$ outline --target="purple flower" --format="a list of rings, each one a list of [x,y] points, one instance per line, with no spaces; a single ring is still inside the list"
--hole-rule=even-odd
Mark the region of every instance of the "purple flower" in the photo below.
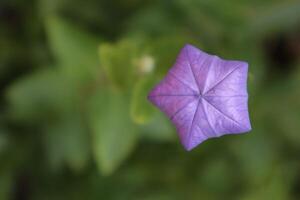
[[[251,128],[248,111],[248,105],[247,82],[248,64],[245,62],[229,60],[224,60],[216,56],[210,55],[202,51],[191,45],[186,45],[180,52],[174,65],[169,71],[165,78],[150,92],[148,99],[168,116],[175,125],[182,144],[186,150],[191,150],[196,146],[209,138],[218,137],[227,134],[231,134],[247,132],[251,130]]]

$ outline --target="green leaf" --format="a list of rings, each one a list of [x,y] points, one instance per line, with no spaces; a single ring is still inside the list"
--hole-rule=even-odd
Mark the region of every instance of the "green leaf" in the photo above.
[[[155,68],[154,73],[160,77],[164,76],[174,63],[177,55],[178,55],[181,49],[187,43],[196,44],[194,45],[199,46],[195,40],[186,35],[181,36],[175,35],[170,35],[167,37],[161,37],[158,39],[154,40],[150,42],[149,43],[151,55],[153,55],[155,63]]]
[[[169,35],[173,32],[183,32],[184,27],[178,27],[178,21],[180,20],[181,16],[174,14],[173,9],[173,2],[168,2],[168,13],[164,6],[160,4],[156,4],[152,6],[148,6],[144,8],[139,10],[129,19],[127,29],[125,32],[125,34],[131,37],[135,36],[143,35],[147,34],[147,36],[156,36],[160,37],[163,35]]]
[[[244,23],[245,18],[247,13],[243,1],[229,1],[211,0],[209,1],[205,0],[201,1],[197,0],[176,0],[179,8],[185,13],[183,17],[184,23],[188,24],[189,30],[197,36],[195,37],[201,38],[202,43],[210,47],[215,47],[220,50],[220,45],[224,44],[224,40],[232,39],[232,35],[239,33],[239,29]]]
[[[62,0],[41,0],[37,1],[39,2],[39,7],[40,15],[42,16],[46,16],[53,13],[57,12],[58,10],[62,8],[62,6],[66,6],[66,1]]]
[[[0,192],[0,199],[3,200],[10,199],[11,195],[11,193],[13,185],[13,178],[12,173],[8,170],[6,171],[1,171],[0,174]]]
[[[77,93],[73,87],[61,74],[54,70],[46,69],[47,70],[42,70],[21,79],[20,79],[9,87],[6,94],[10,105],[12,117],[19,120],[23,120],[29,122],[34,123],[38,120],[45,119],[62,112],[67,112],[76,105],[78,102],[76,97]]]
[[[0,157],[2,154],[2,152],[4,152],[6,148],[7,148],[9,144],[9,140],[7,136],[7,133],[6,132],[8,131],[4,130],[1,126],[0,129]]]
[[[299,119],[300,121],[300,115],[299,111],[300,107],[300,101],[299,103],[300,93],[299,88],[300,80],[295,76],[291,76],[295,78],[285,82],[279,81],[277,83],[273,83],[272,88],[267,92],[265,92],[265,97],[263,102],[267,102],[263,104],[265,116],[265,126],[269,126],[271,129],[276,131],[280,136],[288,141],[290,146],[294,146],[295,148],[299,148],[300,140],[299,130],[300,128]],[[284,106],[277,106],[282,104],[284,98]]]
[[[228,192],[235,189],[234,188],[236,179],[235,178],[236,174],[236,170],[232,169],[232,166],[230,166],[230,161],[229,163],[228,159],[219,157],[220,158],[214,158],[206,164],[202,170],[201,179],[201,186],[202,184],[205,190],[205,191],[217,196],[217,195]]]
[[[282,30],[295,30],[295,28],[299,23],[300,17],[299,13],[300,7],[300,2],[296,0],[289,1],[280,1],[271,5],[264,6],[260,10],[256,10],[255,17],[253,17],[249,27],[251,29],[247,31],[255,37],[259,37],[264,36],[268,33],[277,32],[282,32]]]
[[[144,124],[150,121],[152,118],[155,110],[153,105],[147,100],[147,98],[149,91],[153,88],[156,81],[152,76],[151,76],[138,80],[133,89],[133,93],[131,101],[131,116],[134,121],[135,122],[139,124]]]
[[[46,26],[47,34],[51,49],[54,55],[62,69],[67,75],[76,80],[83,80],[87,81],[99,75],[99,71],[100,67],[97,53],[98,45],[100,40],[94,36],[82,30],[77,26],[63,19],[58,17],[53,16],[47,18],[46,22]]]
[[[165,115],[157,109],[153,117],[154,119],[149,122],[149,123],[144,125],[140,127],[141,136],[147,139],[157,141],[175,141],[176,137],[177,139],[176,131],[169,120],[166,115]]]
[[[260,127],[256,126],[256,129],[250,133],[246,134],[242,137],[235,140],[231,140],[229,145],[233,153],[237,158],[240,164],[245,177],[250,184],[248,185],[256,185],[261,182],[267,178],[271,169],[278,159],[278,148],[276,140],[270,140],[269,138],[273,137],[273,134],[267,135],[271,131],[267,131],[264,127]]]
[[[107,76],[116,88],[126,88],[134,83],[135,79],[135,75],[137,74],[137,70],[135,68],[135,61],[137,57],[138,53],[138,48],[136,42],[128,40],[123,40],[115,44],[108,44],[108,43],[100,45],[99,49],[99,53],[101,66],[104,70]]]
[[[72,170],[77,171],[81,171],[87,164],[89,157],[90,148],[89,150],[88,132],[86,128],[83,123],[82,119],[76,113],[71,116],[68,116],[63,119],[51,124],[47,125],[45,132],[44,139],[46,150],[47,155],[51,168],[56,169],[62,168],[63,164],[67,164]]]
[[[99,90],[91,99],[89,107],[90,123],[94,142],[93,145],[94,154],[96,162],[101,172],[106,175],[113,173],[132,151],[136,143],[137,139],[136,128],[129,115],[129,100],[128,95],[121,93],[114,93],[110,91]]]
[[[250,192],[244,196],[241,200],[274,200],[291,199],[291,197],[289,193],[290,187],[290,183],[291,185],[289,178],[286,177],[284,171],[287,170],[281,167],[282,166],[275,165],[269,172],[269,178],[264,181],[262,181],[258,187],[251,188],[253,191]]]

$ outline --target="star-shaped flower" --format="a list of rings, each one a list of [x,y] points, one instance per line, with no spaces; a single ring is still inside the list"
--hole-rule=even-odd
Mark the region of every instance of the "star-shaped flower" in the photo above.
[[[248,111],[248,104],[247,81],[248,65],[246,62],[229,60],[224,60],[216,56],[210,55],[202,51],[191,45],[186,45],[180,52],[173,67],[169,71],[165,78],[150,92],[148,99],[169,117],[176,127],[180,140],[186,150],[191,150],[196,146],[209,138],[218,137],[227,134],[231,134],[247,132],[251,130],[251,128]]]

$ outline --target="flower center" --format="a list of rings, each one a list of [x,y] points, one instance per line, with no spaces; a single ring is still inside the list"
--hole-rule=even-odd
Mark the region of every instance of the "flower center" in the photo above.
[[[198,99],[200,99],[204,96],[200,93],[196,93],[198,94],[196,95]]]

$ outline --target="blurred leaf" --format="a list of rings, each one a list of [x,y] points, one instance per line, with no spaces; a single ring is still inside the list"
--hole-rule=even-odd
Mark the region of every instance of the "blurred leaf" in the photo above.
[[[173,11],[173,1],[169,1],[167,6],[164,4],[156,4],[152,6],[148,6],[140,10],[131,17],[128,21],[127,31],[126,35],[131,36],[141,35],[162,37],[162,35],[168,35],[173,32],[183,32],[184,27],[180,27],[178,22],[181,16],[176,15]],[[168,7],[168,12],[166,12],[166,7]]]
[[[299,9],[300,11],[300,2],[297,0],[292,0],[288,1],[280,1],[277,3],[267,5],[260,9],[256,11],[255,16],[252,17],[252,22],[250,26],[250,32],[253,36],[258,37],[265,36],[265,33],[271,33],[277,31],[281,32],[284,30],[293,29],[299,24],[300,20]]]
[[[76,93],[70,84],[70,83],[65,80],[63,76],[56,71],[49,69],[39,71],[24,78],[20,79],[12,85],[10,87],[7,92],[7,96],[10,104],[13,118],[20,119],[32,123],[37,122],[33,120],[39,120],[51,117],[59,113],[68,111],[75,105],[73,104],[77,105],[78,101],[75,97]]]
[[[269,171],[268,180],[267,178],[264,182],[263,180],[258,187],[253,188],[253,191],[246,195],[240,200],[276,200],[291,199],[289,195],[289,183],[286,177],[284,177],[282,169],[279,168],[281,167],[275,166],[271,171]]]
[[[53,16],[46,19],[46,28],[50,46],[54,55],[62,69],[68,76],[73,77],[77,80],[81,80],[88,81],[92,78],[96,78],[99,73],[99,63],[98,59],[97,50],[99,42],[99,39],[90,34],[79,29],[76,25],[69,22],[58,17]]]
[[[135,68],[134,62],[138,55],[138,47],[135,41],[123,40],[115,44],[104,44],[100,45],[99,49],[99,53],[101,66],[104,69],[107,76],[116,88],[126,88],[134,83],[135,77],[137,75],[137,71]]]
[[[300,122],[300,101],[299,103],[300,93],[299,88],[300,80],[297,80],[297,77],[294,77],[294,79],[284,82],[273,83],[273,89],[266,92],[265,97],[264,112],[264,116],[270,127],[278,132],[278,137],[284,138],[288,140],[290,145],[298,148],[300,143],[300,134],[299,136],[300,125],[299,120]],[[281,103],[284,102],[284,105]]]
[[[230,191],[234,190],[236,180],[235,176],[237,172],[233,169],[232,170],[233,164],[229,164],[228,159],[229,158],[215,158],[208,162],[205,166],[205,167],[202,171],[201,178],[201,182],[204,188],[203,189],[211,194],[215,196],[219,196],[217,195],[222,194],[230,193]]]
[[[40,15],[42,16],[46,16],[53,13],[63,6],[68,1],[66,0],[41,0],[37,1],[39,2],[39,7]]]
[[[243,24],[246,18],[245,5],[244,7],[245,1],[226,0],[228,1],[216,0],[176,0],[178,6],[182,13],[182,17],[190,30],[199,37],[201,38],[201,42],[211,48],[216,46],[216,49],[220,49],[220,45],[222,45],[226,40],[230,39],[234,35],[240,34],[239,29]]]
[[[11,199],[12,188],[13,184],[13,180],[12,173],[8,171],[1,171],[0,174],[0,199],[2,200],[6,200]]]
[[[88,134],[87,130],[79,116],[75,114],[72,116],[68,116],[67,118],[59,120],[55,123],[49,124],[45,131],[45,137],[44,139],[46,150],[50,165],[53,169],[57,169],[61,168],[66,163],[69,167],[75,171],[81,171],[87,164],[89,157],[89,149]]]
[[[151,120],[154,113],[154,107],[147,99],[148,94],[152,88],[153,88],[156,81],[153,77],[150,76],[145,78],[138,80],[133,89],[133,93],[131,101],[131,116],[136,123],[140,124],[144,124],[150,121]]]
[[[175,62],[175,60],[181,49],[186,43],[197,44],[199,43],[194,39],[186,35],[181,36],[175,35],[169,35],[166,37],[161,37],[152,41],[150,41],[150,49],[151,55],[153,55],[155,62],[155,66],[154,73],[160,77],[163,77],[172,66]]]
[[[165,192],[158,192],[146,194],[142,197],[134,198],[134,200],[172,200],[176,199],[174,194],[170,193],[172,192],[168,193],[167,191]]]
[[[255,126],[253,131],[236,140],[232,140],[230,146],[233,152],[236,156],[242,168],[241,168],[244,173],[244,176],[247,180],[249,184],[255,185],[263,180],[268,177],[270,171],[273,167],[278,158],[278,149],[277,145],[276,140],[272,140],[272,133],[268,133],[268,131],[260,127]]]
[[[89,109],[90,113],[90,123],[93,135],[93,140],[94,142],[93,147],[95,159],[97,163],[99,168],[103,174],[108,175],[114,172],[132,151],[137,139],[136,128],[130,118],[129,113],[129,102],[128,95],[120,93],[116,93],[109,91],[100,90],[92,97]]]
[[[152,120],[147,124],[140,127],[140,131],[142,135],[143,138],[159,141],[174,141],[177,137],[175,128],[172,125],[169,119],[162,113],[157,109]]]
[[[6,129],[5,131],[4,129],[0,127],[0,156],[4,150],[5,152],[5,150],[9,143],[8,138],[6,133]]]

